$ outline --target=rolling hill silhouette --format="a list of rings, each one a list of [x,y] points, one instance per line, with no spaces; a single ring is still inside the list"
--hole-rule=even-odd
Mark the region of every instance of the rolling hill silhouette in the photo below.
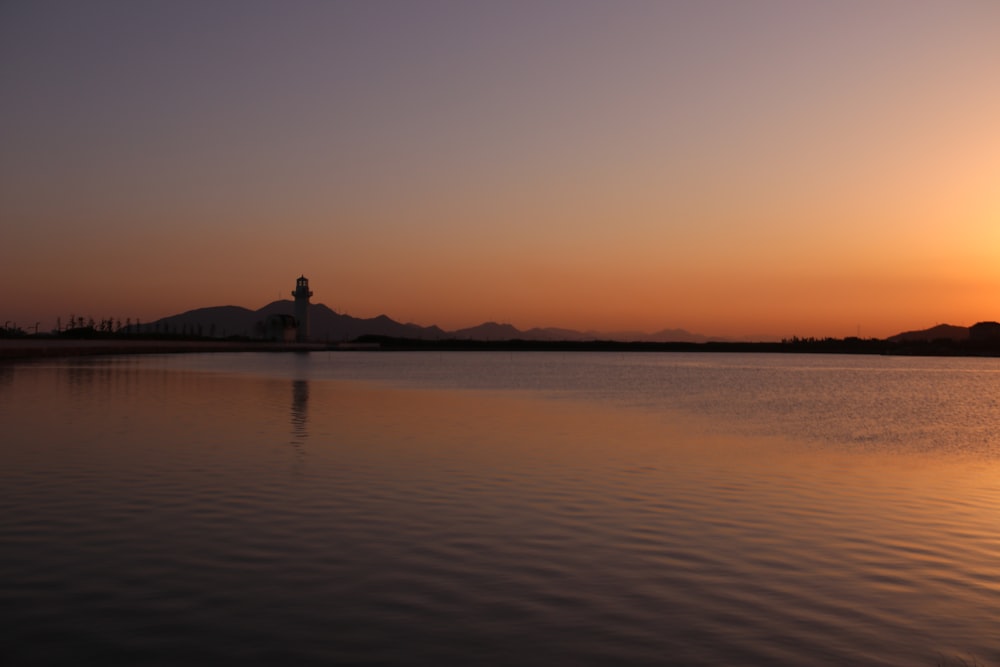
[[[323,304],[310,304],[310,336],[313,341],[335,343],[352,341],[364,336],[431,341],[463,340],[492,342],[517,341],[569,342],[582,343],[602,341],[636,343],[734,343],[733,339],[694,334],[682,329],[665,329],[652,333],[633,331],[604,332],[575,330],[562,328],[534,328],[522,331],[510,324],[486,322],[477,326],[450,331],[437,327],[398,322],[384,314],[373,318],[360,318],[337,313]],[[259,325],[271,315],[294,315],[294,301],[278,300],[256,310],[232,305],[200,308],[141,324],[141,333],[180,334],[218,338],[239,337],[254,338],[259,335]],[[925,329],[902,332],[883,340],[888,343],[905,345],[948,342],[959,346],[986,339],[1000,342],[1000,323],[985,322],[968,327],[943,324]],[[742,339],[766,342],[766,337],[752,338]]]
[[[970,328],[945,324],[941,324],[927,329],[903,332],[886,339],[891,342],[914,342],[943,340],[960,341],[968,340],[970,336]]]
[[[722,341],[726,339],[693,334],[682,329],[667,329],[651,334],[639,332],[619,332],[611,333],[591,331],[584,332],[560,328],[534,328],[522,331],[511,325],[491,322],[449,332],[435,326],[426,327],[410,323],[400,323],[383,314],[373,318],[359,318],[337,313],[323,304],[310,304],[310,337],[315,341],[339,342],[350,341],[362,336],[379,336],[425,340],[445,340],[449,339],[495,341],[518,340],[559,341],[587,341],[602,340],[656,342],[695,342]],[[223,338],[234,336],[243,337],[255,337],[259,323],[272,315],[293,315],[295,302],[288,300],[277,300],[257,310],[230,305],[195,309],[140,325],[143,333],[182,333]]]

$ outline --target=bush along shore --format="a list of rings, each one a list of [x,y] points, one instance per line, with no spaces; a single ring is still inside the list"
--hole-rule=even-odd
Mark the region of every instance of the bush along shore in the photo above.
[[[350,341],[298,343],[272,341],[240,336],[222,338],[180,333],[131,333],[126,328],[118,331],[85,326],[46,335],[32,335],[20,330],[5,329],[0,336],[0,359],[61,356],[187,352],[242,351],[372,350],[393,351],[579,351],[632,352],[775,353],[816,354],[867,354],[913,356],[1000,356],[1000,340],[961,340],[899,341],[853,338],[793,338],[775,342],[632,342],[608,340],[572,341],[517,339],[497,340],[459,339],[420,339],[379,336],[361,336]]]

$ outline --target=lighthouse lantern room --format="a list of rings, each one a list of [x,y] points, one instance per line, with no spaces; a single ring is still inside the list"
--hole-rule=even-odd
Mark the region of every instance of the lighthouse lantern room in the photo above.
[[[295,318],[297,322],[297,327],[296,342],[307,342],[309,339],[309,300],[313,293],[309,288],[308,280],[303,274],[296,280],[296,287],[292,294],[295,300]]]

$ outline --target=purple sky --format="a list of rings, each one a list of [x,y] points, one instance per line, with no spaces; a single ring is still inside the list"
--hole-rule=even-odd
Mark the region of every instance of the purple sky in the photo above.
[[[358,317],[385,313],[399,320],[456,328],[491,319],[529,326],[652,330],[675,326],[720,335],[873,335],[949,321],[961,325],[1000,314],[1000,2],[959,1],[439,2],[402,2],[6,2],[0,5],[0,318],[49,328],[72,313],[149,320],[191,308],[230,303],[255,308],[289,292],[300,272],[309,275],[318,301]]]

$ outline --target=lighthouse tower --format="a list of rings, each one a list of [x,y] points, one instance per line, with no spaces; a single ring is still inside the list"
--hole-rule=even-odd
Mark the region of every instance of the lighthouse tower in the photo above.
[[[295,300],[295,318],[298,326],[296,337],[296,342],[307,342],[309,338],[309,321],[308,316],[309,304],[309,300],[313,293],[309,290],[308,279],[301,275],[296,282],[296,287],[292,294]]]

